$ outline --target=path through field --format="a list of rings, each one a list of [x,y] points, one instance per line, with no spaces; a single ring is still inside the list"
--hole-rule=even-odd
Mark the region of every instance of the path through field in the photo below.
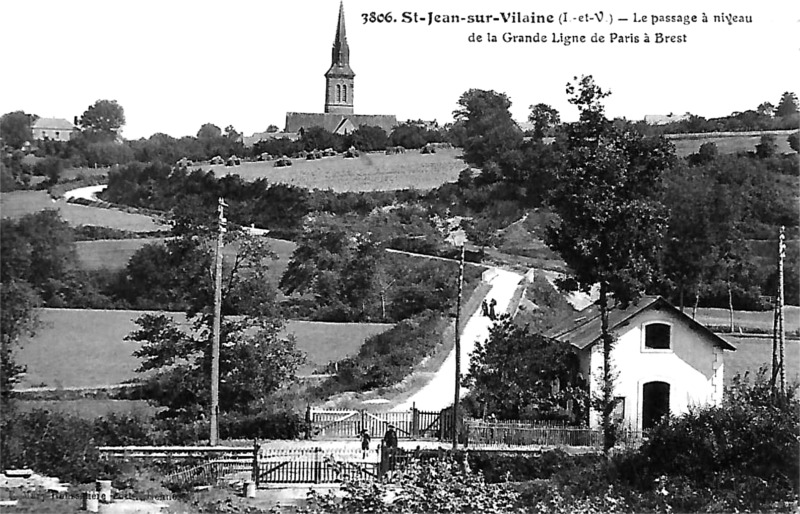
[[[455,392],[455,349],[454,347],[442,365],[427,384],[404,402],[394,407],[392,411],[405,411],[410,410],[413,404],[418,409],[426,411],[438,411],[452,404]],[[488,336],[492,321],[478,309],[467,321],[463,329],[461,337],[461,375],[464,376],[469,367],[469,359],[475,347],[476,341],[484,341]],[[495,310],[498,315],[507,311],[515,290],[524,276],[497,268],[493,268],[487,271],[492,277],[489,282],[492,287],[486,297],[488,301],[493,298],[497,303]],[[468,391],[462,387],[459,396],[464,397]]]

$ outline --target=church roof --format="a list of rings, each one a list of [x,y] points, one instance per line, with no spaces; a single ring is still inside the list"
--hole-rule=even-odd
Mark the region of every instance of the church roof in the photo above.
[[[285,132],[299,132],[301,128],[306,129],[316,126],[321,127],[327,131],[334,132],[344,124],[345,120],[349,120],[356,129],[362,125],[377,126],[381,128],[389,135],[397,123],[396,115],[368,115],[346,114],[324,113],[306,113],[288,112],[286,115],[286,121]]]

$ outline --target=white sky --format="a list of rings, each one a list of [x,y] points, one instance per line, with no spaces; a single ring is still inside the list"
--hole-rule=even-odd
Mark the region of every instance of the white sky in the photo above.
[[[576,75],[592,74],[598,84],[614,93],[606,101],[607,115],[635,120],[647,115],[690,112],[710,118],[752,108],[767,100],[776,105],[783,91],[800,91],[800,2],[770,0],[638,2],[628,0],[539,2],[520,0],[477,1],[345,0],[345,9],[352,68],[355,72],[355,112],[362,114],[396,114],[399,120],[416,118],[450,121],[459,96],[469,88],[493,89],[510,95],[514,118],[525,121],[531,104],[545,102],[557,108],[565,120],[575,119],[575,109],[567,103],[564,85]],[[324,104],[324,74],[329,66],[340,0],[297,0],[276,2],[267,0],[189,1],[175,0],[0,0],[0,114],[20,109],[40,116],[73,119],[97,99],[115,99],[124,107],[127,121],[122,134],[130,140],[162,131],[176,137],[195,134],[204,122],[233,126],[248,135],[274,123],[283,129],[286,111],[321,112]],[[470,15],[534,10],[539,14],[605,13],[603,23],[533,24],[450,24],[362,23],[361,13],[410,12]],[[687,34],[687,44],[557,44],[469,43],[466,38],[472,33],[501,35],[505,33],[554,35],[631,34]],[[615,19],[634,14],[732,14],[753,16],[752,24],[695,23],[691,25],[620,22]]]

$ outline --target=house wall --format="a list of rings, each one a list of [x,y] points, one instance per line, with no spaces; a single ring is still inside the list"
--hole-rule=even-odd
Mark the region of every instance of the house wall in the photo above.
[[[723,350],[715,346],[710,340],[677,316],[667,311],[648,310],[638,314],[624,327],[618,331],[612,354],[612,362],[617,375],[614,388],[614,397],[624,397],[624,424],[634,430],[642,430],[642,400],[644,384],[654,381],[670,383],[670,413],[674,415],[685,413],[693,406],[719,404],[722,399],[722,386],[724,369]],[[671,350],[644,349],[644,327],[648,322],[666,322],[671,325]],[[581,367],[589,366],[593,376],[590,385],[592,392],[599,393],[601,385],[603,357],[601,344],[597,343],[581,355]],[[597,428],[603,424],[600,412],[593,412],[590,418],[590,425]]]
[[[72,136],[73,130],[65,129],[36,128],[35,128],[32,131],[33,138],[36,140],[42,140],[47,139],[59,141],[69,141]]]

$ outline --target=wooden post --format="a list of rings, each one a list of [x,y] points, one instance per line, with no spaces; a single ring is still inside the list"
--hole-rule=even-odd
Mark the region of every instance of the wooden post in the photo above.
[[[259,444],[257,443],[257,439],[254,439],[253,446],[252,476],[251,479],[255,484],[256,488],[260,487],[259,486],[259,475],[258,456],[260,448]]]
[[[455,385],[453,415],[453,433],[452,442],[453,450],[456,450],[458,445],[458,435],[459,421],[458,417],[460,398],[460,373],[461,375],[460,356],[461,349],[460,340],[460,314],[462,297],[465,251],[465,246],[462,242],[461,247],[458,286],[457,307],[455,321]]]
[[[215,263],[215,286],[213,327],[211,377],[210,445],[215,446],[219,443],[218,427],[219,397],[219,363],[221,320],[222,280],[223,257],[222,253],[224,232],[226,232],[226,220],[224,216],[224,209],[227,205],[222,197],[218,199],[218,233]]]
[[[365,409],[361,409],[360,413],[361,417],[360,424],[360,429],[362,430],[366,429],[366,421],[367,417]]]
[[[412,438],[418,438],[419,434],[419,427],[420,423],[419,418],[419,413],[415,406],[415,402],[412,405],[412,421],[411,434]]]
[[[314,483],[318,484],[321,480],[321,466],[322,464],[320,455],[321,451],[321,448],[315,446],[314,451]]]

